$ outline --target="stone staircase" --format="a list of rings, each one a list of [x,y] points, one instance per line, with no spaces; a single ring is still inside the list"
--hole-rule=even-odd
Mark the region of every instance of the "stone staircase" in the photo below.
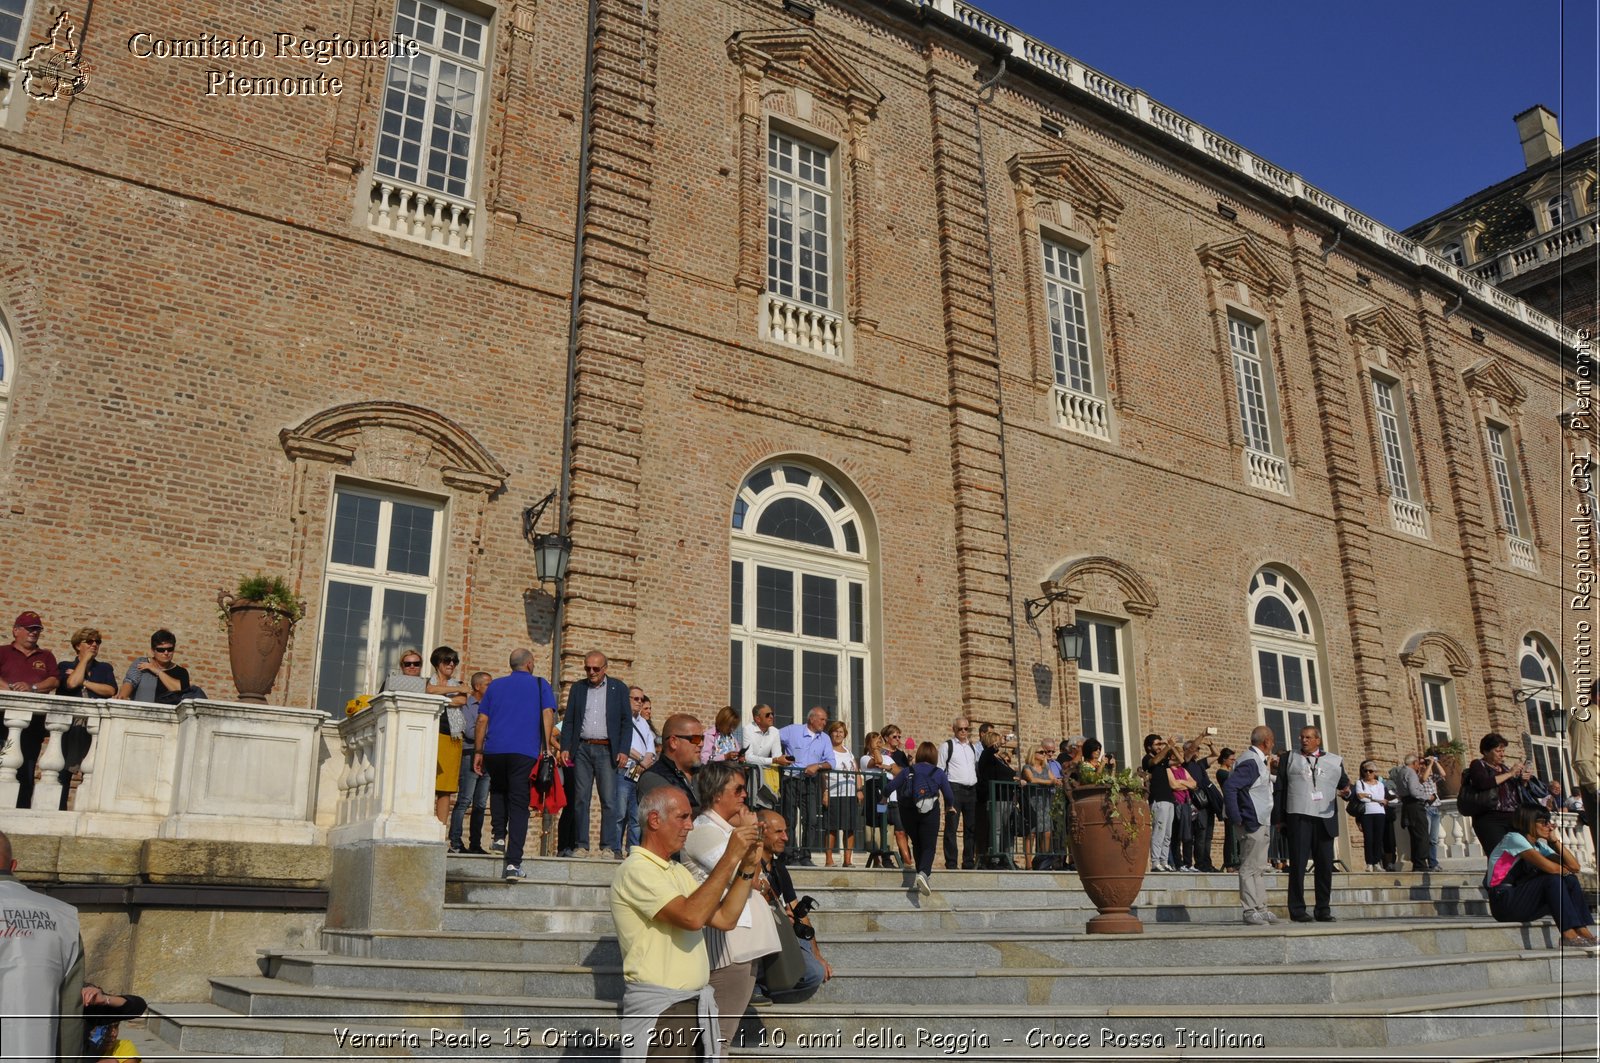
[[[1553,925],[1501,925],[1489,919],[1473,872],[1336,875],[1333,924],[1240,925],[1234,875],[1150,875],[1137,904],[1145,935],[1086,936],[1082,925],[1094,914],[1071,872],[938,872],[933,897],[918,898],[901,871],[796,869],[797,888],[820,902],[813,919],[836,976],[808,1003],[749,1012],[732,1055],[766,1060],[867,1058],[1144,1059],[1596,1059],[1598,960],[1557,950]],[[260,977],[213,977],[210,1003],[156,1005],[141,1038],[146,1060],[243,1057],[475,1059],[518,1055],[614,1058],[621,965],[606,899],[614,863],[529,859],[526,883],[503,883],[493,857],[450,857],[442,929],[429,932],[324,931],[322,952],[264,952]],[[1285,875],[1269,898],[1283,916]]]

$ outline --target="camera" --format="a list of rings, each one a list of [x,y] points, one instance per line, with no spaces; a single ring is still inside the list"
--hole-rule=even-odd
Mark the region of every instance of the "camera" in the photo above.
[[[792,911],[795,936],[801,940],[814,940],[815,929],[803,922],[818,904],[811,895],[805,895],[797,901]]]

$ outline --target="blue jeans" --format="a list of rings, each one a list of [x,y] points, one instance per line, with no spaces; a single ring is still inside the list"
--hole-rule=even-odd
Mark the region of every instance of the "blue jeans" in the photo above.
[[[618,834],[630,848],[640,843],[641,829],[638,819],[638,784],[624,773],[616,773],[615,780],[617,803],[620,810],[618,818]]]
[[[800,1003],[812,997],[825,980],[825,972],[820,961],[815,957],[810,940],[800,940],[799,944],[804,955],[804,972],[799,981],[788,990],[770,990],[760,987],[775,1003]]]
[[[474,809],[471,822],[470,845],[474,848],[481,848],[484,811],[489,805],[489,780],[487,772],[480,776],[473,771],[473,750],[464,749],[459,780],[458,792],[451,815],[449,839],[453,846],[463,849],[463,826],[465,813],[469,805]]]
[[[1442,813],[1439,804],[1435,802],[1427,806],[1429,843],[1428,864],[1437,864],[1438,847],[1441,827]]]
[[[574,789],[569,798],[574,820],[574,848],[585,849],[589,846],[591,792],[598,789],[601,812],[601,849],[620,851],[619,828],[616,810],[615,763],[608,743],[593,743],[579,739],[573,754]]]

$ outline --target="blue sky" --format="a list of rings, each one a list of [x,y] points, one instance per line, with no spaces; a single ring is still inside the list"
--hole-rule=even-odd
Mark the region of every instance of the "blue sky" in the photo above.
[[[1387,0],[1324,0],[1319,4],[1232,0],[1226,4],[1029,2],[1025,0],[976,0],[982,9],[1199,122],[1393,228],[1404,228],[1524,168],[1513,116],[1538,102],[1558,112],[1566,146],[1597,136],[1597,0]]]

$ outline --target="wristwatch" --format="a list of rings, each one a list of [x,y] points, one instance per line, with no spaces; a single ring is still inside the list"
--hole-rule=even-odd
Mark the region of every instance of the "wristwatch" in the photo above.
[[[738,873],[738,878],[747,881],[753,880],[755,876],[755,872],[744,873]]]

